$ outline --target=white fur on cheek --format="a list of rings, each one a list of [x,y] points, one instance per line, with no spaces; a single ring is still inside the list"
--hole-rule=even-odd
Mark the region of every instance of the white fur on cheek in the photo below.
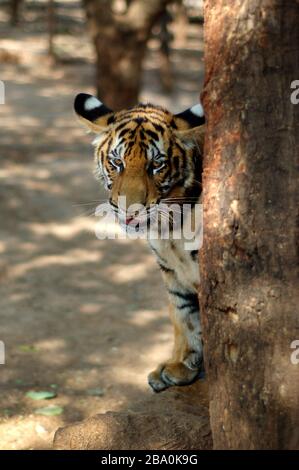
[[[90,111],[91,110],[99,107],[103,105],[102,104],[96,97],[91,97],[87,99],[84,104],[84,108],[86,111]]]
[[[190,110],[193,114],[197,116],[202,117],[204,116],[204,110],[201,104],[199,103],[190,108]]]
[[[101,132],[103,133],[98,134],[94,139],[92,142],[92,145],[96,146],[95,147],[99,146],[104,139],[106,135],[105,132]]]

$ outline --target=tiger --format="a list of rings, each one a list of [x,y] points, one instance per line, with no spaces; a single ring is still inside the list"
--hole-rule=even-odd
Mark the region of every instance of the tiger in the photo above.
[[[125,227],[131,224],[139,214],[130,208],[141,204],[145,209],[142,220],[146,223],[150,218],[152,210],[162,203],[166,204],[174,202],[181,204],[188,201],[192,214],[197,203],[201,203],[202,191],[202,169],[205,120],[203,108],[200,102],[182,112],[174,114],[160,106],[144,103],[138,104],[128,109],[113,111],[96,97],[85,93],[80,93],[74,99],[74,109],[76,114],[89,130],[96,134],[95,144],[95,174],[102,182],[108,193],[108,203],[111,210],[120,216],[120,223]],[[172,357],[157,366],[148,376],[148,383],[154,392],[160,392],[172,386],[182,386],[190,384],[200,378],[204,370],[203,359],[203,346],[198,293],[199,281],[198,247],[192,250],[185,250],[184,240],[169,236],[168,239],[160,237],[148,238],[148,243],[158,263],[168,293],[170,317],[174,328],[174,344]],[[121,207],[119,202],[120,196],[125,197],[126,205]]]

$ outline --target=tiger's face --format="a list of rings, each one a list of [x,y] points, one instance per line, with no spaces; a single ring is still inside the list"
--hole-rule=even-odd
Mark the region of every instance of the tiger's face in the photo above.
[[[146,220],[158,204],[167,198],[184,197],[185,192],[194,185],[194,175],[197,170],[194,153],[200,151],[199,145],[203,139],[195,139],[196,133],[203,135],[203,110],[200,104],[179,114],[175,115],[160,107],[148,104],[144,105],[138,105],[130,109],[116,112],[112,111],[91,95],[79,94],[75,100],[75,110],[79,117],[96,135],[94,142],[96,148],[95,152],[96,174],[103,182],[109,193],[109,201],[113,210],[118,212],[126,225],[143,211],[143,216]]]

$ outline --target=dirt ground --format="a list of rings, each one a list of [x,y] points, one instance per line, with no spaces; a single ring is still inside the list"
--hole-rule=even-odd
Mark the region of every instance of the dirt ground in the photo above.
[[[27,24],[13,29],[7,26],[5,11],[0,12],[0,57],[5,58],[0,77],[6,87],[6,104],[0,106],[0,321],[0,340],[5,343],[6,363],[0,366],[0,449],[50,449],[55,430],[64,424],[83,419],[96,413],[129,408],[138,399],[151,393],[146,380],[148,372],[169,355],[172,345],[172,333],[167,314],[166,299],[159,271],[145,242],[124,240],[98,240],[94,232],[99,221],[93,216],[95,205],[105,199],[104,193],[92,176],[92,155],[91,140],[74,117],[72,106],[74,96],[78,91],[93,92],[93,54],[84,26],[83,15],[78,5],[73,11],[61,9],[61,15],[73,15],[76,19],[71,34],[67,31],[57,37],[56,44],[60,53],[75,59],[51,67],[45,55],[46,38],[32,12],[27,12]],[[175,112],[196,103],[202,79],[202,28],[197,25],[189,25],[185,31],[176,24],[172,55],[174,78],[174,91],[168,95],[163,94],[158,75],[159,60],[155,40],[151,41],[145,68],[142,99],[165,105]],[[36,401],[26,396],[30,390],[54,391],[58,395],[53,399]],[[41,416],[37,410],[51,405],[62,407],[61,414],[54,416]]]

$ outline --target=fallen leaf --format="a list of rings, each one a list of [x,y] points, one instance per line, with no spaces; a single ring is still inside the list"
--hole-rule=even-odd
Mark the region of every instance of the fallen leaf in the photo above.
[[[34,412],[35,414],[47,416],[56,416],[62,414],[64,410],[63,407],[51,405],[50,406],[36,409]]]
[[[87,390],[87,394],[91,396],[100,396],[98,397],[104,396],[105,393],[103,389],[99,388],[93,388],[95,389],[91,389]]]
[[[33,345],[27,344],[23,344],[18,346],[18,349],[24,352],[36,352],[39,350]]]
[[[15,384],[18,385],[23,385],[24,384],[24,380],[20,379],[15,379]]]
[[[34,400],[38,400],[51,399],[56,397],[57,395],[58,394],[54,391],[30,391],[26,393],[26,396]]]

